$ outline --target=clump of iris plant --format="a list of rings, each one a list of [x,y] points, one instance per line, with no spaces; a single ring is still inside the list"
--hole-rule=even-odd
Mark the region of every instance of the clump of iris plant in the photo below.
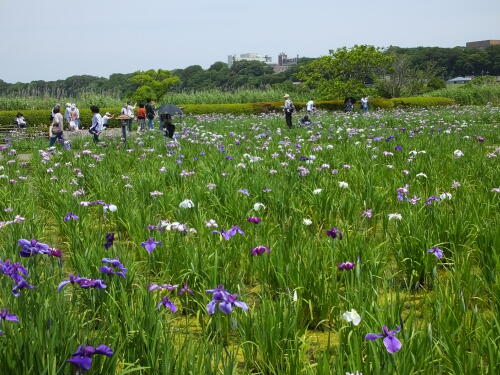
[[[262,245],[256,247],[251,250],[251,255],[255,255],[262,256],[265,252],[270,253],[270,251],[269,247],[263,246]]]
[[[112,274],[117,275],[121,277],[126,278],[126,276],[127,268],[122,265],[124,264],[120,263],[120,262],[118,258],[113,259],[107,258],[103,258],[102,261],[105,265],[100,267],[99,272],[107,274]],[[109,264],[109,266],[107,265],[105,264]]]
[[[69,278],[68,279],[61,282],[58,286],[58,291],[60,291],[68,284],[76,284],[80,286],[81,288],[86,289],[92,288],[99,289],[103,289],[107,288],[107,286],[102,280],[96,279],[83,278],[76,275],[69,274]]]
[[[19,318],[14,314],[11,314],[9,310],[7,309],[4,309],[0,310],[0,336],[3,336],[3,331],[1,330],[3,322],[4,321],[19,322]]]
[[[326,235],[333,238],[334,239],[339,238],[337,239],[342,240],[342,234],[341,230],[336,227],[332,227],[332,228],[326,231]]]
[[[394,335],[400,332],[400,328],[398,325],[395,330],[389,331],[387,326],[382,326],[382,333],[378,334],[370,333],[365,336],[365,340],[373,341],[379,338],[384,338],[383,342],[386,349],[389,353],[393,354],[397,352],[401,349],[402,345],[401,343]]]
[[[234,306],[238,307],[245,311],[248,310],[247,304],[241,301],[237,300],[237,294],[231,294],[225,289],[223,285],[219,285],[217,288],[213,289],[206,290],[206,293],[212,294],[212,299],[207,305],[207,311],[209,315],[214,314],[217,306],[218,306],[220,311],[226,314],[230,314]]]
[[[84,371],[88,371],[91,367],[92,363],[92,357],[97,354],[104,355],[110,357],[114,354],[113,350],[109,347],[105,345],[101,345],[95,348],[92,346],[83,345],[78,347],[76,351],[72,355],[72,357],[66,361],[72,363],[75,367]]]

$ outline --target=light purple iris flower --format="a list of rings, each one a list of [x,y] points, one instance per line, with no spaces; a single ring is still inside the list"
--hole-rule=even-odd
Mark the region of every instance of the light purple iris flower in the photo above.
[[[159,241],[155,241],[154,238],[150,237],[146,240],[146,241],[141,243],[142,248],[143,246],[150,254],[157,246],[161,246],[163,242]]]
[[[221,231],[212,231],[212,233],[216,233],[221,235],[225,240],[229,240],[232,237],[238,233],[242,235],[244,235],[244,233],[242,229],[238,226],[233,226],[232,228],[227,231],[226,232],[223,228]]]
[[[178,288],[178,285],[164,284],[160,285],[156,284],[150,284],[148,287],[148,291],[151,292],[157,290],[165,290],[172,291]]]
[[[173,313],[177,312],[177,308],[174,304],[168,297],[164,297],[158,304],[157,307],[159,310],[161,306],[165,306],[167,308]]]
[[[14,314],[11,314],[9,310],[7,309],[2,309],[4,310],[0,310],[0,328],[3,320],[4,321],[19,322],[19,318]],[[3,333],[0,329],[0,336],[3,336]]]
[[[80,368],[84,371],[88,371],[91,367],[92,363],[92,357],[96,354],[104,355],[110,358],[114,353],[112,349],[105,345],[101,345],[95,348],[92,346],[79,346],[75,352],[72,355],[72,357],[66,361],[71,363],[76,367]]]
[[[239,307],[245,311],[248,310],[247,304],[241,301],[237,300],[237,294],[231,294],[226,290],[225,290],[223,285],[220,285],[215,289],[206,290],[206,293],[212,293],[212,300],[207,305],[207,310],[208,314],[214,314],[217,306],[218,305],[220,311],[226,314],[231,314],[233,306]]]
[[[46,244],[39,242],[35,239],[29,240],[24,239],[20,239],[18,242],[18,246],[22,247],[19,254],[22,257],[28,257],[39,254],[49,254],[50,246]]]
[[[435,258],[441,259],[443,257],[443,253],[442,249],[441,249],[437,247],[433,247],[433,248],[427,250],[427,253],[431,253],[435,255],[437,257]]]
[[[387,326],[382,326],[382,333],[378,334],[370,333],[365,336],[365,340],[373,341],[379,338],[384,338],[383,342],[386,349],[389,353],[393,354],[397,352],[401,349],[402,345],[401,343],[394,335],[400,332],[401,329],[398,325],[395,330],[389,331]]]
[[[194,294],[193,290],[191,290],[188,286],[186,282],[179,291],[178,294],[179,296],[183,296],[185,293],[192,294],[190,295]]]

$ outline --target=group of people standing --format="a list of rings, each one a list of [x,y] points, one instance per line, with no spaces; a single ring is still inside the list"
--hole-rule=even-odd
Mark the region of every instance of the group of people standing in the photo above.
[[[134,118],[136,118],[138,123],[138,131],[142,132],[146,130],[146,124],[149,131],[155,129],[155,119],[159,119],[160,123],[159,127],[161,131],[165,131],[165,135],[170,138],[174,137],[175,127],[172,120],[172,115],[165,113],[159,114],[157,113],[156,104],[153,100],[147,100],[147,104],[139,103],[138,108],[130,102],[124,104],[121,110],[121,115],[129,116],[129,119],[121,121],[125,121],[129,132],[132,131],[132,123]]]
[[[289,94],[284,94],[284,102],[283,109],[285,116],[285,121],[289,129],[293,127],[292,119],[292,115],[296,110],[294,105],[291,99]],[[306,104],[306,108],[307,114],[299,120],[299,125],[311,125],[312,122],[309,116],[313,114],[316,110],[313,100],[309,100]],[[345,99],[344,104],[344,108],[345,112],[351,112],[353,111],[356,100],[350,97]],[[366,113],[368,112],[368,103],[369,97],[365,96],[360,99],[360,105],[362,110]]]
[[[173,138],[175,131],[175,126],[171,115],[167,113],[158,115],[156,109],[154,101],[148,100],[147,104],[139,104],[138,108],[130,102],[124,104],[121,110],[121,115],[126,118],[121,120],[125,140],[126,138],[126,130],[132,131],[132,123],[135,117],[138,122],[138,130],[143,132],[146,128],[146,119],[148,129],[154,130],[154,121],[158,116],[160,120],[160,130],[165,131],[165,137]],[[70,130],[74,131],[80,129],[80,113],[75,104],[67,103],[64,117],[61,112],[61,105],[57,104],[53,107],[50,118],[51,124],[49,127],[49,147],[55,146],[56,141],[65,142],[63,137],[65,122]],[[110,119],[115,117],[108,112],[101,116],[99,107],[94,105],[90,107],[92,114],[92,119],[89,131],[93,136],[94,142],[99,142],[99,136],[106,128]],[[20,128],[27,123],[21,113],[17,113],[16,122]]]

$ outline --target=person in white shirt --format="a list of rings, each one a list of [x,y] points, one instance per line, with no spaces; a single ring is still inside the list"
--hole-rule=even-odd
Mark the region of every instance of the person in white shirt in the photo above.
[[[71,103],[66,103],[66,107],[64,115],[64,119],[70,126],[70,119]]]
[[[69,113],[69,124],[70,130],[78,130],[79,112],[75,104],[72,104]]]
[[[18,112],[16,116],[16,117],[15,121],[18,128],[25,128],[26,126],[26,122],[22,113]]]
[[[127,114],[130,118],[128,121],[128,128],[129,132],[132,131],[132,122],[134,118],[134,114],[135,106],[137,105],[132,105],[131,101],[130,103],[129,101],[127,104]]]
[[[360,98],[360,104],[362,109],[366,114],[368,111],[368,96],[367,96]]]
[[[113,118],[113,114],[112,116],[109,112],[106,112],[104,116],[102,117],[103,123],[103,128],[106,129],[108,124],[109,120]]]
[[[313,100],[309,100],[306,105],[306,109],[308,114],[312,114],[313,113],[315,109],[314,106],[314,102]]]
[[[99,140],[99,136],[100,134],[103,130],[103,121],[101,116],[99,113],[100,109],[96,106],[92,106],[90,107],[92,114],[93,112],[92,124],[89,130],[90,133],[93,134],[93,139],[96,144]]]
[[[292,114],[295,110],[294,104],[293,103],[290,98],[289,94],[285,94],[284,97],[285,101],[283,109],[285,113],[285,118],[287,126],[291,129],[292,127]]]

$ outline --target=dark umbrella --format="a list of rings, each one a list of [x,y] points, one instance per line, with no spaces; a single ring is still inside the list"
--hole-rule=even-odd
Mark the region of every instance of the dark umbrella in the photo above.
[[[158,114],[167,114],[174,115],[178,114],[182,115],[183,113],[182,109],[175,105],[170,104],[166,104],[157,109]]]

